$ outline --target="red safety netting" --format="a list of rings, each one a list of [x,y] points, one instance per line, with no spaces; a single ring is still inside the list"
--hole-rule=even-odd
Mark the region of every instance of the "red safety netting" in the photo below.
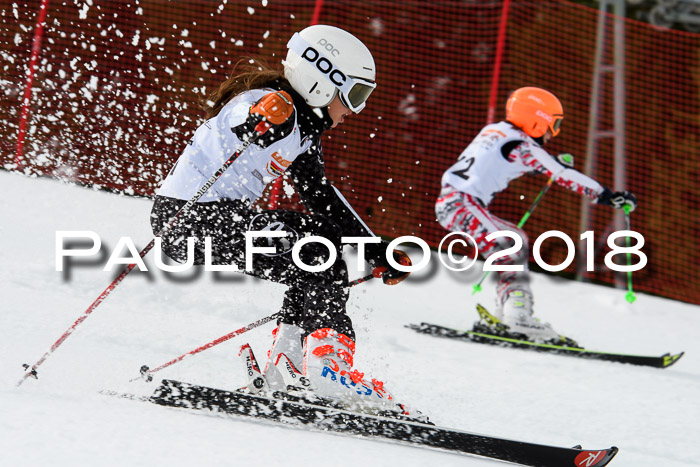
[[[287,38],[310,23],[315,1],[258,2],[133,0],[91,2],[50,0],[30,107],[24,151],[19,170],[150,197],[204,116],[198,104],[228,75],[234,63],[244,56],[263,56],[273,62],[284,57]],[[441,175],[486,122],[502,1],[461,2],[325,1],[318,21],[343,27],[363,40],[376,57],[379,85],[365,110],[328,134],[323,148],[330,177],[374,230],[384,236],[417,235],[435,246],[445,233],[435,221],[433,209]],[[700,304],[700,288],[686,285],[697,283],[700,259],[697,246],[700,184],[698,86],[700,35],[657,30],[646,24],[626,20],[626,187],[637,195],[641,206],[632,216],[632,227],[644,235],[649,264],[634,276],[636,289]],[[511,2],[497,100],[496,119],[503,118],[502,108],[509,91],[528,84],[548,88],[561,98],[567,116],[561,135],[547,148],[554,152],[572,152],[581,171],[585,165],[598,11],[564,1]],[[0,31],[0,164],[14,169],[22,99],[40,0],[17,1],[0,6],[3,27]],[[581,197],[553,187],[525,226],[532,241],[544,231],[558,229],[577,239],[581,231]],[[547,180],[540,177],[518,180],[492,204],[494,213],[516,223]],[[613,188],[613,145],[605,140],[599,144],[591,176]],[[601,243],[612,228],[613,210],[594,206],[591,225]],[[612,126],[612,77],[606,77],[601,95],[601,129]],[[562,241],[547,241],[542,256],[555,265],[567,256]],[[612,284],[614,275],[602,265],[607,246],[595,251],[597,272],[585,276]],[[612,51],[612,27],[608,28],[607,59]],[[293,198],[282,200],[283,206],[299,207]]]

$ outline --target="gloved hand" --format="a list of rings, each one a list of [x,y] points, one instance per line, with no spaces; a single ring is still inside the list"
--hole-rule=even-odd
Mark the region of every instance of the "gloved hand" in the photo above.
[[[621,209],[628,205],[630,212],[635,210],[637,206],[637,199],[633,194],[625,190],[625,191],[612,192],[606,187],[603,192],[598,196],[597,203],[600,204],[611,206],[616,209]]]
[[[373,275],[376,277],[381,277],[384,283],[388,285],[395,285],[406,279],[411,273],[397,270],[388,263],[385,253],[388,246],[388,242],[383,241],[378,244],[366,244],[366,259],[373,268]],[[393,258],[399,264],[405,266],[412,266],[410,258],[404,251],[394,249],[393,252]]]
[[[253,138],[257,138],[255,144],[263,148],[287,135],[292,131],[294,124],[294,108],[291,96],[286,91],[276,91],[265,95],[251,107],[246,122],[231,129],[242,141],[247,141]]]

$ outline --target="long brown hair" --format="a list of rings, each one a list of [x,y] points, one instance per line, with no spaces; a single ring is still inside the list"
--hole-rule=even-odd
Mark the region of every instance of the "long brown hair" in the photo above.
[[[207,113],[207,120],[217,115],[223,107],[227,103],[234,97],[243,92],[252,89],[257,89],[268,87],[274,80],[284,79],[284,74],[281,67],[275,68],[269,65],[264,59],[258,58],[243,58],[236,63],[229,78],[222,83],[217,90],[210,95],[207,101],[202,104]]]

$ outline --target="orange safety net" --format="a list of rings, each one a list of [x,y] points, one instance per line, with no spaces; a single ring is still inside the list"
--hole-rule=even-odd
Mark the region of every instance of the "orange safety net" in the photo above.
[[[287,38],[310,23],[314,1],[273,2],[129,0],[89,2],[51,0],[49,6],[29,112],[28,133],[18,170],[137,195],[151,196],[204,116],[198,103],[217,87],[241,57],[263,56],[273,63],[284,57]],[[377,234],[390,238],[415,234],[435,246],[446,233],[435,221],[433,209],[442,174],[486,122],[502,1],[399,2],[378,0],[373,2],[325,1],[318,22],[340,26],[362,39],[376,56],[379,85],[362,114],[352,117],[324,138],[324,152],[330,177]],[[626,19],[626,187],[613,187],[613,140],[601,140],[591,176],[614,189],[627,188],[638,196],[640,208],[632,214],[632,228],[644,234],[649,264],[634,275],[635,289],[700,304],[699,272],[700,254],[697,247],[700,183],[698,88],[700,35],[659,29]],[[503,118],[503,105],[510,91],[529,84],[549,89],[561,99],[567,116],[561,133],[547,149],[553,153],[572,152],[579,170],[585,166],[598,11],[563,1],[511,1],[495,118]],[[40,0],[24,0],[0,7],[4,27],[0,30],[0,165],[13,170],[24,87]],[[532,243],[543,231],[564,230],[576,243],[581,231],[581,197],[562,189],[552,188],[525,226]],[[519,179],[491,205],[494,214],[517,223],[546,181],[544,177]],[[596,232],[596,272],[584,274],[586,278],[613,284],[615,275],[604,266],[605,238],[613,227],[613,210],[594,205],[590,227]],[[601,130],[612,127],[612,76],[607,74],[601,94]],[[562,241],[548,240],[541,254],[552,265],[567,257]],[[606,61],[612,57],[612,28],[608,29]],[[294,197],[281,200],[283,206],[302,209]]]

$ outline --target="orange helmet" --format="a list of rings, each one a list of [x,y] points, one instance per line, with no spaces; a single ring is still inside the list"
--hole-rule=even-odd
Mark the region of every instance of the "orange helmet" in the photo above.
[[[544,136],[547,130],[551,131],[552,136],[558,135],[562,121],[564,117],[563,108],[558,98],[551,93],[543,89],[535,87],[523,87],[513,92],[508,99],[506,105],[506,119],[532,137],[537,138]]]

